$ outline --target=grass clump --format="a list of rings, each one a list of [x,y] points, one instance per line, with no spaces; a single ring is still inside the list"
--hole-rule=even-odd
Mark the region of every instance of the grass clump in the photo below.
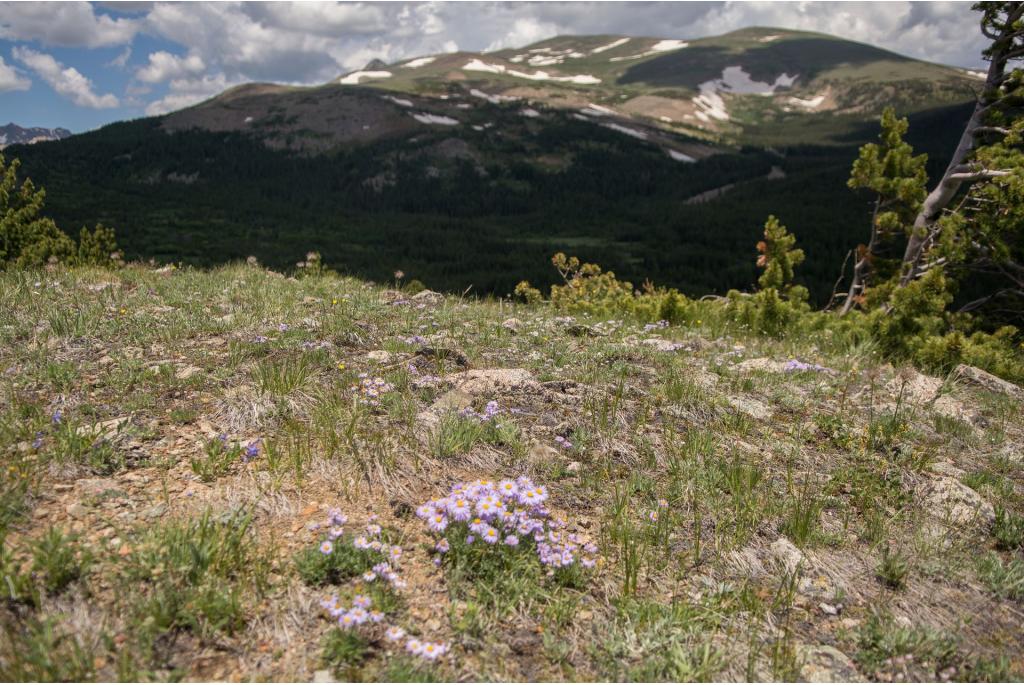
[[[996,506],[995,511],[995,519],[992,529],[992,535],[995,539],[998,547],[1004,550],[1014,550],[1024,546],[1024,518],[1000,506]]]
[[[313,364],[304,356],[299,357],[287,357],[280,359],[269,359],[261,360],[256,366],[253,372],[253,378],[259,388],[263,393],[276,397],[284,397],[305,385],[312,375],[314,370]]]
[[[876,575],[883,584],[893,589],[901,589],[905,587],[907,576],[909,572],[909,563],[905,556],[898,551],[894,551],[887,545],[882,552],[880,563],[876,570]]]
[[[30,616],[23,620],[0,621],[3,626],[0,635],[0,680],[7,682],[77,682],[92,681],[96,679],[93,651],[79,641],[79,637],[59,627],[53,619],[40,619],[34,616]]]
[[[857,633],[857,662],[869,673],[874,673],[886,666],[890,659],[905,656],[912,656],[911,662],[920,675],[914,680],[930,680],[941,670],[954,664],[957,656],[957,642],[954,637],[927,627],[898,625],[889,614],[874,609]]]
[[[153,528],[145,533],[127,560],[126,581],[137,585],[130,597],[129,611],[143,647],[150,648],[159,637],[180,629],[205,638],[220,634],[232,634],[246,624],[247,608],[268,588],[269,566],[266,552],[257,548],[252,534],[250,516],[242,513],[217,518],[208,512],[195,520],[171,523]]]
[[[321,657],[324,665],[329,668],[336,677],[345,681],[353,681],[358,680],[359,671],[370,655],[371,651],[369,640],[364,634],[355,631],[338,628],[334,628],[323,638]]]
[[[91,557],[87,551],[76,547],[77,536],[65,535],[61,530],[51,527],[33,546],[33,571],[40,579],[47,592],[54,594],[60,593],[71,583],[84,576],[91,562]]]
[[[333,543],[330,553],[324,553],[321,547],[304,549],[296,555],[294,561],[298,574],[304,583],[312,587],[320,587],[340,584],[361,574],[374,565],[384,560],[384,555],[372,549],[359,549],[350,544],[344,544],[339,540]]]
[[[978,560],[978,574],[985,585],[994,593],[999,596],[1015,600],[1024,599],[1024,561],[1016,558],[1006,562],[996,553],[992,552]]]

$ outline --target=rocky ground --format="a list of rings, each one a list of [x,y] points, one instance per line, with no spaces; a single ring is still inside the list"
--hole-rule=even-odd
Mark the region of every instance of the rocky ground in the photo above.
[[[205,272],[134,266],[115,271],[85,270],[0,274],[0,531],[3,535],[0,676],[4,680],[180,679],[199,680],[1007,680],[1024,675],[1024,392],[970,368],[939,379],[881,362],[871,346],[829,337],[781,341],[750,337],[710,314],[689,328],[568,317],[541,307],[403,292],[332,276],[292,279],[250,265]],[[465,543],[453,520],[444,555],[419,506],[462,482],[524,478],[546,487],[549,535],[572,540],[572,564],[544,567],[526,535],[518,545]],[[343,629],[320,601],[333,595],[354,606],[368,596],[380,622]],[[360,576],[387,560],[373,581]]]

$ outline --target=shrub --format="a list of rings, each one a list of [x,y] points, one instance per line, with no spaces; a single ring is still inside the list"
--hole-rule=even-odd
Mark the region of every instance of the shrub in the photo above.
[[[50,219],[40,215],[45,199],[45,189],[36,189],[30,178],[18,184],[19,160],[15,159],[8,164],[0,153],[0,267],[28,268],[53,263],[111,265],[117,248],[113,231],[98,224],[92,232],[82,227],[78,245]]]

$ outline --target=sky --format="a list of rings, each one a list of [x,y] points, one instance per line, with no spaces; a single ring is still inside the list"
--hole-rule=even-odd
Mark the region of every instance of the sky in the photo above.
[[[980,54],[985,43],[968,2],[478,2],[466,3],[432,2],[357,3],[351,2],[0,2],[0,125],[12,121],[22,126],[65,127],[77,133],[114,121],[164,113],[199,102],[241,82],[266,81],[293,84],[322,84],[378,58],[388,63],[422,55],[461,50],[476,51],[517,47],[561,34],[612,34],[687,39],[715,35],[750,26],[767,26],[823,32],[889,49],[913,57],[968,68],[984,67]]]

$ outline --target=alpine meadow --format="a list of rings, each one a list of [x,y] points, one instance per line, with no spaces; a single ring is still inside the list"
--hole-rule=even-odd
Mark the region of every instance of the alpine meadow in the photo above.
[[[0,3],[0,107],[38,117],[0,127],[0,681],[560,682],[565,681],[1005,682],[1024,679],[1024,1],[909,5],[900,22],[916,58],[853,38],[900,3],[174,3]],[[694,38],[637,32],[668,11],[693,14]],[[957,39],[982,50],[961,67],[918,59]],[[849,36],[814,32],[833,12],[850,20]],[[478,36],[459,34],[456,14],[476,17]],[[81,110],[109,117],[90,131]],[[761,26],[766,15],[795,28]],[[258,52],[270,35],[280,52]]]

